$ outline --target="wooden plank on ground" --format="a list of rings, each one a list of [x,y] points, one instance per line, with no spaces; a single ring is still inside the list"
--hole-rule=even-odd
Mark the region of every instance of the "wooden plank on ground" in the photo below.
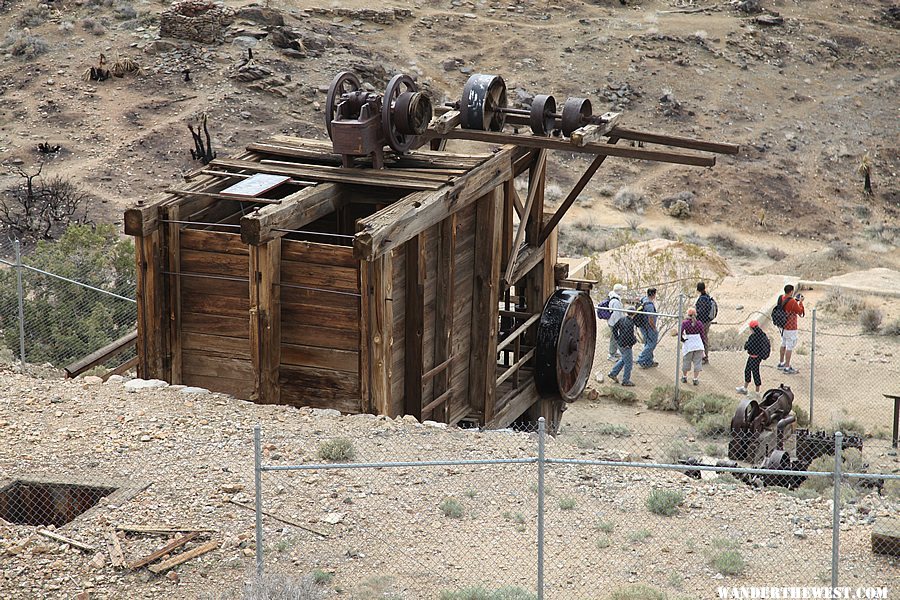
[[[115,527],[116,530],[128,533],[159,534],[171,534],[191,532],[206,533],[215,533],[218,531],[214,529],[199,528],[191,526],[185,527],[180,527],[165,525],[148,525],[126,524],[122,524]]]
[[[151,572],[158,574],[204,554],[218,548],[220,543],[217,539],[203,545],[178,555],[164,562],[148,567]]]
[[[137,330],[127,334],[85,357],[65,367],[66,377],[73,378],[94,367],[105,362],[113,357],[135,345],[137,338]]]
[[[123,551],[118,537],[114,530],[107,530],[106,535],[111,564],[115,568],[120,568],[125,566],[125,560]]]
[[[135,570],[151,563],[185,544],[198,536],[201,532],[192,531],[173,540],[163,546],[150,554],[129,564],[128,567],[131,570]]]
[[[38,534],[58,542],[64,543],[84,552],[95,552],[96,548],[73,539],[50,531],[46,529],[37,529]]]

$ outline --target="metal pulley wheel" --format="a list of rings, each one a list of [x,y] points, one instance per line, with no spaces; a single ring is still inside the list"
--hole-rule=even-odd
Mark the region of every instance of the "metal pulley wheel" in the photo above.
[[[467,81],[464,87],[460,105],[460,124],[463,129],[490,131],[501,131],[505,123],[505,113],[498,109],[506,109],[506,85],[501,76],[481,74],[473,74]]]
[[[577,129],[587,124],[592,115],[592,106],[590,100],[585,98],[570,97],[566,101],[563,108],[561,119],[561,128],[564,135],[569,136]]]
[[[596,319],[592,302],[588,294],[574,290],[558,290],[550,298],[544,307],[538,327],[535,370],[535,383],[540,394],[545,397],[556,396],[568,402],[576,400],[586,387],[592,367],[596,337]]]
[[[747,398],[741,401],[736,408],[735,413],[732,419],[731,424],[732,430],[749,430],[753,421],[759,413],[759,403],[755,400]]]
[[[327,131],[330,139],[332,137],[331,126],[332,122],[335,118],[337,110],[337,106],[343,94],[348,92],[359,91],[361,87],[360,81],[356,75],[349,71],[345,71],[338,74],[332,82],[329,87],[326,98],[325,121]]]
[[[534,97],[531,106],[529,118],[529,122],[532,132],[536,135],[547,136],[555,129],[556,117],[556,102],[554,97],[550,95],[539,94]]]
[[[383,100],[382,111],[382,124],[388,145],[397,152],[406,152],[420,141],[418,137],[424,133],[431,120],[433,112],[431,102],[427,96],[419,91],[415,82],[409,75],[399,74],[393,77],[388,84]]]

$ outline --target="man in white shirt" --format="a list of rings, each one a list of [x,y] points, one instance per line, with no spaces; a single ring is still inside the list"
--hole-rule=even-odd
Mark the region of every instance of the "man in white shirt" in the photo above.
[[[616,362],[618,353],[620,354],[618,345],[612,331],[612,329],[615,325],[625,314],[621,311],[623,304],[620,296],[626,291],[626,287],[622,283],[618,283],[613,286],[613,290],[608,293],[609,300],[609,308],[611,315],[607,321],[610,330],[609,349],[609,354],[608,359]]]

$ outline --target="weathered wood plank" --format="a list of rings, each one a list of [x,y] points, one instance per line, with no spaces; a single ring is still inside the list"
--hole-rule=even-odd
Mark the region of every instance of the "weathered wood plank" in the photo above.
[[[369,299],[371,292],[370,278],[371,274],[371,264],[362,260],[358,265],[359,277],[359,283],[361,294],[359,306],[359,337],[357,349],[358,355],[358,377],[360,385],[360,399],[362,410],[370,413],[374,413],[371,394],[371,371],[370,367],[371,357],[369,344],[371,323],[370,318],[370,310],[371,306]]]
[[[198,375],[185,370],[183,373],[183,381],[185,385],[201,387],[212,391],[231,395],[238,398],[249,400],[253,393],[253,380],[250,376],[239,378],[233,378],[217,376]]]
[[[170,273],[168,283],[168,317],[166,325],[169,329],[170,377],[169,382],[175,384],[181,383],[181,363],[182,357],[180,327],[181,299],[181,278],[178,274],[181,270],[181,247],[180,236],[182,225],[174,222],[168,222],[163,224],[166,235],[167,268]],[[161,211],[169,221],[179,221],[179,208],[177,204],[164,207]]]
[[[495,396],[496,347],[498,330],[498,311],[503,202],[502,187],[498,187],[478,200],[476,207],[476,240],[471,320],[471,345],[469,371],[471,392],[470,401],[472,407],[483,412],[487,419],[493,417]]]
[[[330,245],[311,242],[282,239],[282,260],[287,262],[294,261],[299,261],[346,268],[356,269],[360,263],[353,255],[352,247]]]
[[[133,331],[123,336],[100,349],[77,361],[65,367],[66,378],[73,378],[94,367],[103,363],[122,352],[134,346],[137,340],[137,331]]]
[[[180,232],[181,249],[248,256],[249,252],[247,245],[241,239],[238,233],[217,232],[185,228]]]
[[[421,420],[422,401],[423,347],[424,323],[424,287],[426,260],[423,252],[426,244],[425,234],[421,233],[407,242],[406,247],[406,309],[404,350],[405,354],[404,383],[404,413]]]
[[[182,313],[197,313],[227,317],[237,317],[249,319],[249,313],[250,303],[249,298],[243,298],[227,296],[221,296],[213,295],[207,296],[192,294],[191,296],[182,296]]]
[[[359,370],[359,352],[353,351],[283,343],[281,349],[281,363],[287,365],[312,367],[352,373],[356,374]]]
[[[508,288],[513,282],[511,278],[516,266],[520,247],[524,239],[529,219],[532,214],[535,200],[538,196],[539,186],[543,185],[543,177],[546,167],[547,151],[542,149],[537,153],[536,166],[531,173],[529,180],[529,192],[522,212],[523,216],[521,220],[511,247],[509,258],[502,282],[503,288]]]
[[[182,546],[199,535],[201,532],[190,532],[171,541],[152,553],[139,560],[133,562],[128,565],[129,570],[135,570],[151,563],[155,561],[174,550]]]
[[[511,159],[516,148],[507,145],[492,158],[455,181],[454,186],[446,186],[434,192],[423,192],[412,194],[371,216],[359,221],[360,229],[354,238],[354,250],[358,258],[370,260],[405,242],[471,203],[481,196],[509,178],[511,173]]]
[[[204,554],[218,548],[220,541],[214,540],[191,550],[180,554],[164,562],[148,567],[151,572],[158,574]]]
[[[241,240],[250,245],[258,245],[285,235],[285,230],[299,229],[342,208],[347,203],[347,196],[342,193],[343,188],[337,184],[320,184],[297,191],[284,197],[280,204],[266,206],[242,217],[240,222],[241,228],[240,234]]]
[[[343,412],[357,412],[361,410],[359,394],[359,380],[357,374],[325,369],[288,365],[282,365],[279,384],[282,388],[282,403],[298,406],[311,406],[325,408],[334,408]]]
[[[392,256],[390,251],[372,262],[372,288],[369,294],[370,308],[372,323],[370,341],[370,361],[372,373],[371,392],[373,406],[376,413],[392,416],[390,412],[391,400],[391,371],[393,328],[393,314],[392,299],[393,279]]]
[[[182,331],[220,336],[249,339],[249,320],[247,312],[240,316],[225,316],[203,313],[187,312],[183,306],[182,317]]]
[[[210,295],[230,297],[249,298],[249,281],[239,281],[193,276],[183,273],[180,277],[182,298],[191,295]]]
[[[250,322],[250,346],[254,375],[255,401],[265,404],[279,404],[280,392],[278,380],[281,346],[281,239],[276,237],[262,244],[250,246],[250,306],[249,310]]]
[[[205,252],[193,250],[182,250],[180,260],[181,271],[188,273],[221,275],[240,278],[246,280],[248,276],[248,258],[244,256],[212,252]]]
[[[208,377],[218,377],[230,379],[241,379],[246,378],[252,385],[253,375],[253,366],[249,360],[230,359],[193,352],[184,356],[183,363],[183,370],[187,373]]]
[[[198,351],[205,354],[243,360],[250,360],[251,356],[249,342],[247,337],[233,337],[209,334],[183,330],[181,335],[183,351]]]
[[[331,329],[358,331],[358,309],[354,306],[336,306],[332,307],[308,304],[283,303],[281,307],[283,326],[303,325],[316,326]]]
[[[453,370],[451,362],[454,323],[455,279],[457,228],[458,222],[457,213],[440,223],[438,227],[438,235],[437,278],[436,285],[438,292],[435,299],[434,314],[434,355],[433,365],[447,364],[444,370],[436,375],[432,387],[432,401],[447,394],[448,402],[452,397],[451,385]],[[446,401],[435,405],[427,415],[423,409],[423,418],[446,422],[448,413],[448,405]]]
[[[294,285],[312,288],[322,291],[334,290],[355,293],[359,291],[358,273],[356,268],[332,267],[311,263],[294,261],[285,264],[282,275],[282,282],[287,287]]]
[[[323,327],[316,325],[306,325],[288,321],[283,318],[282,325],[282,343],[287,344],[292,344],[353,351],[359,346],[359,332],[356,328],[339,329]]]
[[[165,322],[166,315],[165,304],[166,298],[162,265],[161,232],[157,229],[135,239],[137,284],[136,290],[137,308],[137,344],[139,360],[137,371],[140,378],[157,378],[167,380],[169,376],[166,359],[168,349],[166,330],[159,325]]]

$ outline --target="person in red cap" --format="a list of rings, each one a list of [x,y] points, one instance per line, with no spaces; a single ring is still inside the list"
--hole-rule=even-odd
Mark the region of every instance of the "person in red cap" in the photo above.
[[[758,320],[754,320],[749,323],[751,333],[744,346],[748,356],[745,367],[744,378],[744,385],[736,388],[736,391],[740,394],[747,394],[751,379],[751,375],[755,385],[756,393],[760,393],[761,383],[760,366],[762,361],[769,357],[771,350],[771,346],[769,338],[761,328]]]

